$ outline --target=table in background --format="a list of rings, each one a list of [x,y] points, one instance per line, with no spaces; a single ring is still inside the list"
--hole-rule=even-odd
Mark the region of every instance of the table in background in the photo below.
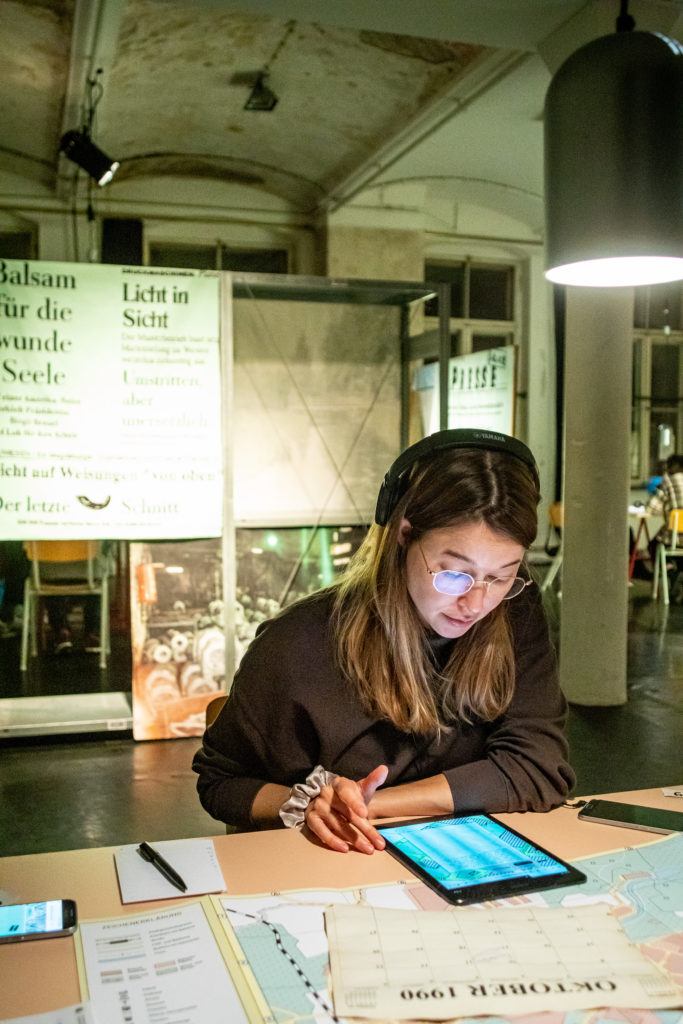
[[[394,882],[414,877],[386,851],[367,855],[335,853],[312,842],[298,830],[275,830],[212,837],[229,893],[244,894],[307,888],[343,888]],[[113,854],[116,847],[0,858],[0,887],[7,902],[25,902],[61,898],[76,899],[80,920],[135,914],[159,909],[176,901],[172,900],[121,905]],[[0,1020],[56,1009],[79,1002],[80,996],[73,938],[64,938],[0,945]],[[577,809],[561,807],[547,813],[502,814],[496,817],[568,860],[624,847],[646,844],[657,838],[653,833],[577,821]],[[656,788],[608,795],[610,799],[670,809],[677,804]]]
[[[655,537],[660,528],[665,524],[662,515],[647,513],[644,507],[629,506],[629,527],[632,533],[634,541],[629,560],[629,580],[632,578],[636,560],[651,561],[649,546],[651,539]]]

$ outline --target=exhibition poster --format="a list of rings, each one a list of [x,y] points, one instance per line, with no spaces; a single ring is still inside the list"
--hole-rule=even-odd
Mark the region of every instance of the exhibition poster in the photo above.
[[[515,346],[503,346],[452,358],[448,365],[448,428],[477,427],[512,434],[514,429],[515,363]]]
[[[451,358],[448,362],[448,429],[478,427],[508,434],[514,434],[515,370],[515,346],[503,346]],[[418,396],[424,435],[440,430],[438,362],[432,362],[421,367],[415,375],[412,386]]]
[[[180,738],[203,735],[207,704],[226,689],[226,660],[221,540],[217,537],[174,542],[130,543],[133,736],[138,740]]]
[[[0,259],[0,528],[5,539],[137,539],[215,537],[222,535],[221,406],[219,334],[219,278],[216,272]]]

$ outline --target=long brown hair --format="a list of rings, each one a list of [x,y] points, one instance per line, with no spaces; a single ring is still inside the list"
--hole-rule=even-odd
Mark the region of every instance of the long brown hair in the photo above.
[[[514,659],[506,602],[500,604],[456,641],[446,666],[439,672],[434,665],[428,634],[407,591],[406,545],[399,542],[399,528],[404,518],[411,522],[411,541],[434,529],[481,522],[527,549],[537,536],[538,481],[521,459],[503,452],[477,449],[446,450],[414,466],[407,489],[384,526],[373,525],[336,587],[334,619],[338,661],[369,713],[392,722],[398,729],[429,735],[450,721],[492,720],[506,709],[514,690]]]

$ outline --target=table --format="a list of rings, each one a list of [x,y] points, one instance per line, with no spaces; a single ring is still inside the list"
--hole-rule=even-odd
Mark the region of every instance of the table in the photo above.
[[[213,836],[217,855],[230,892],[241,894],[301,888],[330,887],[338,888],[393,882],[411,878],[410,872],[384,851],[368,856],[357,853],[339,854],[319,846],[295,829]],[[121,905],[113,854],[115,847],[0,858],[0,885],[7,901],[22,902],[56,898],[75,898],[81,920],[138,913],[172,904],[173,900]],[[0,1019],[48,1011],[76,1003],[80,998],[73,939],[69,937],[0,946]],[[577,822],[577,809],[561,807],[547,813],[502,814],[496,817],[568,860],[621,847],[650,842],[657,837],[651,833],[586,822]],[[670,809],[676,804],[657,788],[613,794],[602,794],[610,799]]]

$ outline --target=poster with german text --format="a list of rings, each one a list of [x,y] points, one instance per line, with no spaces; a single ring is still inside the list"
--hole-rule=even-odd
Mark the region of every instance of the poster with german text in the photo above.
[[[214,537],[221,535],[221,402],[219,340],[219,283],[217,274],[189,270],[12,260],[0,260],[0,532],[5,539],[140,539]]]
[[[504,346],[451,358],[448,365],[448,428],[476,427],[512,434],[514,429],[515,367],[515,346]]]
[[[482,428],[509,434],[514,434],[515,370],[515,347],[505,346],[454,357],[448,360],[448,428]],[[412,388],[418,397],[423,432],[425,436],[439,430],[439,363],[433,362],[420,367],[413,379]]]

